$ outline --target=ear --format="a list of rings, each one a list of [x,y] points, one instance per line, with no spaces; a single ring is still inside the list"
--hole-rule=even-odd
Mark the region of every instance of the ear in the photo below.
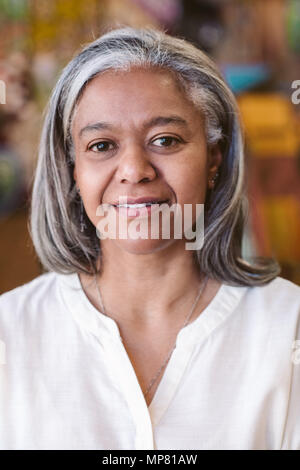
[[[214,187],[214,183],[213,179],[215,178],[219,168],[222,162],[222,154],[218,144],[214,144],[208,148],[208,163],[207,172],[208,188],[211,189]]]

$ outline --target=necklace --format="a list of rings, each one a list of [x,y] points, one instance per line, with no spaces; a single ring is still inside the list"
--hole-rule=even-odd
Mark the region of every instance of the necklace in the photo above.
[[[206,285],[208,278],[206,275],[203,280],[200,284],[200,288],[190,311],[187,316],[183,325],[181,328],[182,329],[186,326],[192,315],[199,299]],[[176,342],[177,336],[176,337],[175,342],[166,359],[163,364],[155,375],[152,379],[144,395],[145,396],[147,395],[163,369],[168,361],[172,353],[176,346]],[[100,304],[101,304],[102,312],[107,316],[102,299],[102,298],[99,285],[97,281],[97,277],[95,273],[94,279],[95,277],[95,282],[99,296]]]

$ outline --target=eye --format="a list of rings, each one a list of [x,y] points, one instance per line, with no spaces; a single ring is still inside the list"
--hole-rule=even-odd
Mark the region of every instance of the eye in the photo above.
[[[112,150],[113,148],[113,144],[112,142],[104,141],[100,141],[91,145],[88,150],[90,150],[96,152],[106,152]],[[109,148],[110,144],[112,147],[112,148]],[[91,150],[94,148],[96,148],[96,150]]]
[[[179,138],[176,138],[172,136],[162,136],[153,140],[152,142],[155,146],[168,148],[173,147],[182,142]],[[157,145],[153,143],[157,141],[160,141],[160,145]]]

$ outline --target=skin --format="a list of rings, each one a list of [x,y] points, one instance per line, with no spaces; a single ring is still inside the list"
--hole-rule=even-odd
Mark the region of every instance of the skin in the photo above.
[[[95,226],[99,221],[96,211],[99,204],[116,202],[120,195],[135,196],[156,195],[180,205],[205,203],[206,191],[212,185],[209,181],[217,171],[222,159],[218,146],[208,148],[205,136],[203,116],[184,95],[169,71],[147,70],[136,68],[128,72],[107,72],[93,79],[86,88],[75,110],[71,129],[75,151],[74,178],[79,189],[87,215]],[[103,257],[103,271],[98,280],[106,312],[117,322],[125,346],[137,373],[141,385],[144,389],[164,360],[196,298],[201,277],[193,262],[191,250],[185,250],[186,239],[160,239],[110,239],[100,240]],[[210,278],[190,321],[194,320],[210,302],[220,287],[219,283]],[[101,311],[97,291],[92,277],[80,273],[81,283],[89,300]],[[143,124],[156,116],[179,116],[187,124],[175,123],[161,124],[144,129]],[[88,125],[99,121],[109,123],[113,128],[93,130],[79,135],[81,129]],[[146,373],[143,367],[146,360],[148,365]],[[162,139],[162,137],[173,137],[174,139]]]

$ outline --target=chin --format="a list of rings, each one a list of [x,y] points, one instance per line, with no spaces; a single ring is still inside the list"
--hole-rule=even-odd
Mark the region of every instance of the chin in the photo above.
[[[162,250],[170,245],[175,242],[175,240],[165,239],[123,239],[125,240],[118,239],[110,241],[118,245],[118,248],[133,254],[150,254]]]

